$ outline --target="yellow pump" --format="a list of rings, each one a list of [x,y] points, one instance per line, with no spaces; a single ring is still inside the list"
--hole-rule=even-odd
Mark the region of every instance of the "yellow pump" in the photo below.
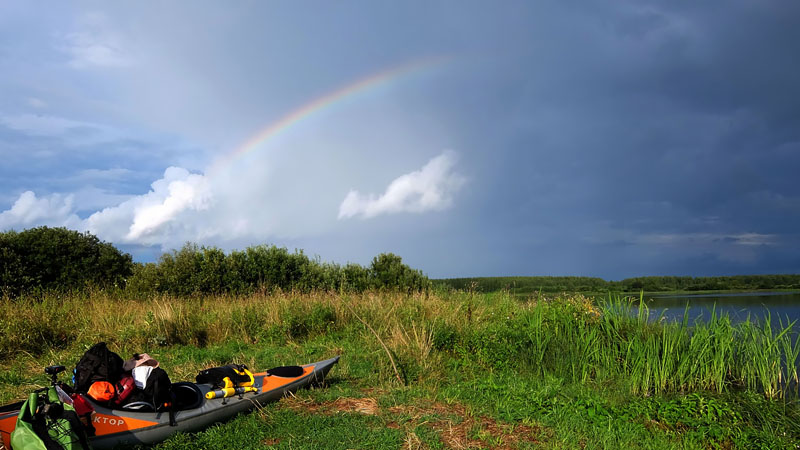
[[[210,391],[205,394],[206,399],[224,398],[231,397],[231,396],[244,394],[248,392],[257,392],[257,388],[250,386],[243,386],[239,387],[231,387],[215,390]]]

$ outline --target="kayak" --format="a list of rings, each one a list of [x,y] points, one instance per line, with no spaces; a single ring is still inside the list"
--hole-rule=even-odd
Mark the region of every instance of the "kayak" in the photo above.
[[[178,432],[193,432],[202,430],[214,423],[226,421],[237,414],[249,411],[255,407],[278,400],[288,393],[316,382],[321,382],[334,364],[340,359],[337,357],[301,366],[295,370],[280,370],[292,368],[278,368],[260,373],[254,373],[253,389],[229,397],[213,398],[212,386],[208,384],[182,382],[172,384],[172,390],[176,397],[174,415],[175,425],[170,425],[169,411],[148,412],[125,409],[111,409],[88,400],[95,410],[92,421],[97,433],[89,440],[94,449],[110,449],[117,446],[148,445],[159,443]],[[24,401],[0,407],[0,436],[6,448],[10,448],[10,434],[15,427],[18,414]]]

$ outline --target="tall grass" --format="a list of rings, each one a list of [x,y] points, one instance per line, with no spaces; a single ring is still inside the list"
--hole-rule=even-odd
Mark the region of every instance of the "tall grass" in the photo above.
[[[792,323],[775,322],[772,318],[733,324],[728,316],[713,312],[708,321],[689,323],[687,310],[682,321],[653,320],[644,302],[611,296],[598,305],[581,295],[535,296],[522,301],[509,294],[371,292],[341,295],[319,292],[303,293],[275,291],[242,296],[224,295],[182,298],[156,294],[141,300],[114,297],[104,292],[39,298],[0,299],[0,370],[21,357],[41,362],[49,352],[74,359],[90,344],[104,339],[122,354],[178,345],[199,347],[232,341],[258,345],[276,345],[309,339],[324,334],[340,336],[344,348],[357,348],[369,356],[377,371],[391,383],[391,367],[381,347],[354,314],[368,321],[398,360],[407,382],[446,376],[443,360],[460,366],[464,370],[519,371],[581,383],[603,383],[612,379],[628,386],[630,393],[641,396],[698,391],[722,392],[741,389],[760,393],[769,398],[797,397],[798,376],[797,366],[800,349]]]
[[[729,316],[717,314],[713,309],[710,319],[689,324],[687,309],[681,322],[648,321],[649,313],[647,306],[640,301],[637,312],[633,313],[633,303],[617,297],[605,303],[602,309],[602,327],[606,344],[602,347],[621,362],[619,375],[629,378],[632,392],[643,393],[684,392],[698,390],[722,391],[742,387],[763,393],[770,398],[783,397],[791,393],[789,381],[797,381],[797,355],[800,350],[793,327],[794,323],[775,325],[769,314],[757,323],[749,320],[733,325]]]

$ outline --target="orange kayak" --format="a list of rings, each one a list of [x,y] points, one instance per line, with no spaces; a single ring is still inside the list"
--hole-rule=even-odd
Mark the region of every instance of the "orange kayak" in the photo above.
[[[94,449],[108,449],[118,446],[141,445],[152,445],[163,441],[173,434],[179,432],[193,432],[205,429],[211,424],[225,421],[240,413],[249,411],[255,407],[278,400],[288,393],[315,383],[321,382],[332,367],[339,360],[338,356],[330,359],[300,366],[303,372],[282,371],[277,369],[254,374],[253,389],[240,394],[222,398],[206,398],[206,394],[212,391],[212,385],[184,382],[172,384],[173,392],[176,396],[175,407],[175,425],[170,425],[168,411],[158,412],[108,408],[90,401],[95,410],[92,421],[97,434],[89,439]],[[0,437],[6,448],[10,448],[10,434],[15,427],[17,416],[24,401],[0,407]]]

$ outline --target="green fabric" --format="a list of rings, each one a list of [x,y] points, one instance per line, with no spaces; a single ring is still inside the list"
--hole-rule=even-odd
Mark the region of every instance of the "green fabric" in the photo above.
[[[14,450],[46,450],[45,444],[35,431],[33,425],[35,413],[38,407],[44,403],[44,397],[40,398],[36,393],[32,393],[21,409],[17,419],[16,426],[11,435],[11,445]],[[58,443],[66,450],[75,450],[84,449],[75,430],[72,430],[69,421],[65,419],[56,419],[54,424],[52,419],[47,418],[48,427],[48,433],[52,439]],[[47,392],[47,403],[61,403],[65,411],[74,411],[73,407],[59,401],[55,387],[50,387]],[[67,433],[58,433],[58,429],[70,431]]]
[[[41,439],[37,436],[33,429],[32,420],[38,404],[38,395],[35,393],[31,393],[28,399],[21,409],[17,420],[15,428],[11,434],[11,438],[10,442],[13,449],[28,450],[47,450]]]
[[[47,392],[48,398],[47,402],[50,403],[62,403],[58,395],[57,391],[55,387],[50,387]],[[70,405],[64,405],[65,407]]]

